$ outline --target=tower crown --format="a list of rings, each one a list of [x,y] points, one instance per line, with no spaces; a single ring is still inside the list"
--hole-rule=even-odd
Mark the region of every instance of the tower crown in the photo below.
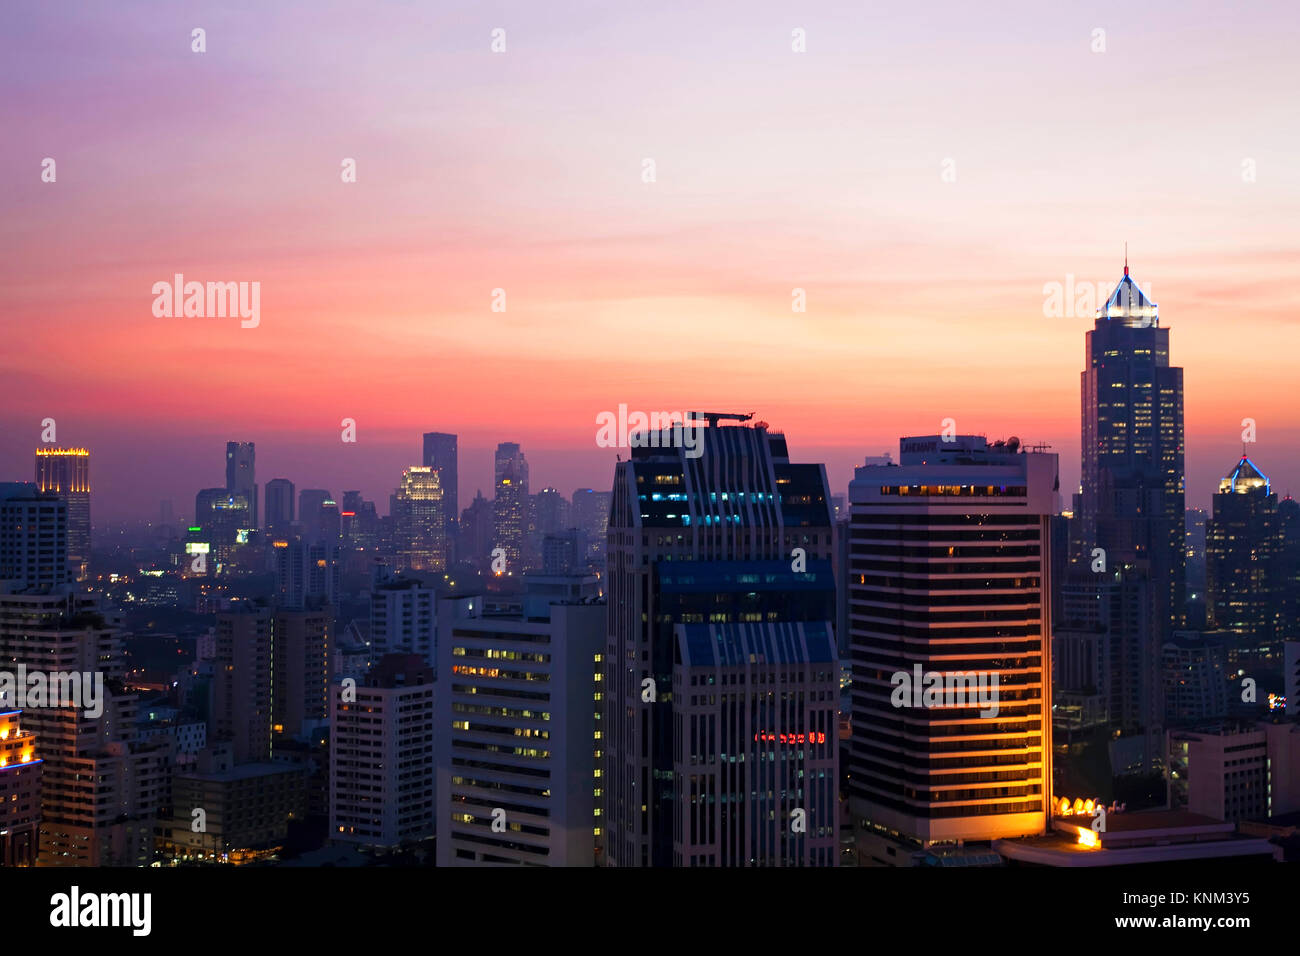
[[[1151,300],[1131,277],[1126,263],[1125,273],[1108,299],[1097,311],[1097,319],[1124,321],[1128,325],[1135,328],[1159,326],[1157,303]]]

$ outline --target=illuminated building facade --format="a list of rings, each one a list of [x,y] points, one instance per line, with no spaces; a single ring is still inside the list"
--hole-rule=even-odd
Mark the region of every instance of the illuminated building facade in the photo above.
[[[435,835],[434,763],[435,759],[434,675],[427,659],[414,655],[393,654],[382,657],[363,685],[356,686],[355,701],[345,701],[338,685],[330,694],[330,840],[376,847],[394,848]]]
[[[447,563],[446,525],[444,515],[444,495],[438,471],[428,466],[410,466],[403,471],[401,484],[391,500],[397,562],[400,569],[421,571],[446,570]]]
[[[795,758],[778,736],[817,730],[825,702],[791,698],[792,689],[819,683],[816,674],[838,668],[821,660],[823,644],[807,635],[832,630],[835,586],[831,570],[832,526],[824,466],[791,462],[784,435],[756,427],[698,425],[694,450],[665,432],[657,447],[631,448],[631,459],[616,465],[608,540],[608,619],[598,740],[602,772],[601,863],[621,867],[690,865],[692,857],[709,856],[743,865],[808,859],[811,843],[837,839],[835,801],[821,803],[821,778],[807,778],[771,798],[741,794],[741,782],[775,781],[804,760],[819,773],[825,766],[821,750]],[[727,646],[754,647],[750,671],[696,653],[678,660],[684,645],[698,639],[697,624]],[[796,841],[782,836],[764,815],[805,808],[807,830]],[[682,667],[721,668],[731,683],[708,689],[693,686]],[[717,744],[677,740],[675,734],[699,731],[701,721],[718,732]],[[726,766],[698,762],[725,747]],[[720,802],[723,795],[739,794],[739,802]],[[838,750],[827,745],[836,767]]]
[[[1271,665],[1275,671],[1282,664],[1283,612],[1284,583],[1279,572],[1284,547],[1282,522],[1278,512],[1278,499],[1267,478],[1244,454],[1229,475],[1223,478],[1215,495],[1206,533],[1207,621],[1210,630],[1235,634],[1239,660],[1245,666]]]
[[[35,478],[38,490],[56,494],[68,504],[67,530],[69,562],[76,577],[83,578],[90,554],[91,533],[89,459],[89,451],[83,448],[43,448],[35,450]]]
[[[529,529],[529,469],[524,455],[518,443],[503,442],[498,445],[495,456],[495,495],[493,503],[494,533],[493,547],[505,549],[506,574],[518,576],[522,573],[525,539]]]
[[[488,611],[477,598],[466,617],[452,623],[450,636],[439,649],[440,694],[438,704],[438,866],[518,865],[591,866],[596,858],[594,829],[602,780],[593,753],[593,737],[597,732],[594,697],[601,683],[593,680],[601,663],[606,607],[598,602],[595,576],[527,576],[524,595],[513,604]]]
[[[910,857],[909,848],[1041,833],[1047,828],[1051,779],[1050,517],[1058,512],[1058,467],[1056,454],[1022,450],[1017,439],[990,445],[982,436],[933,436],[902,438],[900,464],[859,466],[849,487],[851,505],[848,574],[853,716],[850,755],[850,809],[856,824],[862,862],[899,866]],[[918,665],[925,673],[938,672],[949,686],[955,674],[985,674],[986,686],[996,677],[995,709],[966,697],[921,705],[896,695],[900,675],[910,675]]]
[[[31,866],[36,864],[39,846],[39,827],[41,812],[40,793],[42,761],[37,752],[35,734],[21,726],[21,711],[0,709],[0,866]]]

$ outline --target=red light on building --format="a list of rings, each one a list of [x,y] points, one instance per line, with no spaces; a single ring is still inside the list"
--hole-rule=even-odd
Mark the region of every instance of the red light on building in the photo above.
[[[789,734],[756,733],[753,738],[757,742],[777,742],[789,745],[796,745],[808,743],[825,744],[827,735],[823,732],[809,732],[805,733]]]

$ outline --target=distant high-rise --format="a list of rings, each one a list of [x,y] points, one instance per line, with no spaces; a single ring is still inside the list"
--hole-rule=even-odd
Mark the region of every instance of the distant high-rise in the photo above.
[[[589,488],[576,489],[572,497],[570,523],[586,533],[588,548],[587,559],[599,569],[604,570],[611,497],[611,493],[607,491],[595,491]]]
[[[209,544],[208,562],[216,565],[207,569],[210,574],[229,563],[238,544],[243,543],[240,531],[251,528],[251,505],[243,492],[232,492],[222,488],[201,489],[196,496],[195,513],[195,523]]]
[[[525,539],[529,526],[529,477],[528,464],[519,444],[504,441],[498,445],[495,456],[494,538],[493,546],[504,549],[506,561],[506,574],[521,574]]]
[[[243,495],[249,503],[249,528],[260,528],[259,517],[257,487],[255,476],[255,444],[251,442],[232,442],[226,444],[226,488],[229,492]]]
[[[56,588],[69,582],[68,539],[68,502],[54,493],[41,493],[33,483],[0,483],[0,581],[16,582],[12,585],[16,590]]]
[[[35,451],[35,480],[39,491],[55,493],[68,503],[67,528],[69,562],[77,578],[84,577],[90,554],[91,527],[90,506],[89,451],[83,448],[54,448],[42,447]]]
[[[705,426],[701,421],[691,450],[666,433],[616,466],[609,531],[608,618],[600,697],[601,816],[597,819],[603,862],[616,866],[836,865],[838,857],[837,742],[834,727],[839,669],[833,636],[835,590],[828,486],[823,465],[791,463],[784,436],[761,427]]]
[[[445,528],[445,540],[449,550],[447,566],[450,566],[458,521],[460,516],[458,490],[458,437],[454,434],[431,432],[423,434],[423,451],[422,464],[437,471],[443,494],[443,504]]]
[[[483,568],[488,568],[487,563],[494,539],[494,518],[492,501],[484,497],[480,490],[467,508],[463,511],[459,525],[458,545],[457,552],[460,560],[469,562]]]
[[[328,522],[327,513],[330,506],[334,506],[336,515],[338,511],[332,495],[328,490],[318,489],[305,489],[299,493],[298,520],[301,526],[304,540],[311,541],[318,541],[328,537]]]
[[[1051,790],[1050,519],[1059,509],[1057,454],[1022,450],[1017,439],[991,444],[980,436],[930,436],[902,438],[900,464],[859,466],[850,485],[849,610],[853,662],[850,803],[861,859],[902,866],[911,856],[896,845],[919,850],[934,844],[1046,833],[1049,820]]]
[[[274,478],[265,485],[265,520],[267,529],[273,532],[284,532],[295,519],[295,487],[293,482],[284,478]]]
[[[1281,665],[1282,609],[1282,585],[1278,571],[1282,549],[1282,524],[1277,512],[1278,500],[1267,477],[1244,454],[1231,473],[1221,480],[1206,528],[1207,617],[1209,629],[1237,634],[1236,646],[1251,655],[1262,654],[1276,665]]]
[[[445,537],[446,527],[443,511],[444,499],[439,473],[430,466],[411,466],[403,471],[400,486],[392,497],[391,508],[398,566],[404,570],[445,570],[447,554]]]

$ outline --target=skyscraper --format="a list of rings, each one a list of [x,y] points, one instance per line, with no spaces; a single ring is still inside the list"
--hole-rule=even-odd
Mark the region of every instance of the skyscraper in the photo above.
[[[21,712],[0,700],[0,866],[33,866],[36,862],[39,845],[39,825],[41,813],[40,790],[42,764],[34,734],[21,726]]]
[[[437,471],[443,494],[443,504],[445,528],[445,540],[449,551],[446,566],[450,567],[460,513],[458,491],[458,437],[454,434],[431,432],[423,434],[423,451],[422,464]]]
[[[529,527],[529,492],[528,463],[518,443],[504,442],[498,445],[495,456],[494,538],[493,547],[505,549],[506,573],[518,575],[524,570],[522,562],[525,540]]]
[[[249,528],[260,528],[257,491],[255,476],[255,444],[251,442],[232,442],[226,444],[226,491],[242,495],[249,503]]]
[[[934,436],[902,438],[900,464],[859,466],[850,485],[849,609],[853,663],[850,810],[857,828],[859,855],[878,863],[905,863],[910,853],[933,845],[1044,833],[1049,821],[1051,780],[1050,517],[1059,510],[1057,455],[1021,449],[1017,439],[990,445],[982,436]],[[940,688],[938,698],[916,694],[922,683]]]
[[[1221,480],[1206,528],[1207,619],[1211,630],[1232,632],[1236,637],[1233,645],[1238,655],[1234,663],[1266,664],[1279,669],[1282,662],[1281,640],[1283,636],[1282,522],[1278,512],[1278,500],[1267,478],[1245,454],[1229,474]]]
[[[609,533],[609,609],[602,678],[599,683],[602,813],[597,822],[605,863],[621,866],[726,865],[835,864],[837,843],[836,748],[825,718],[837,698],[838,674],[832,631],[835,587],[831,569],[832,537],[828,489],[823,465],[791,463],[784,436],[761,427],[700,426],[696,448],[677,447],[668,432],[652,447],[632,448],[631,459],[616,466]]]
[[[445,537],[446,525],[443,512],[444,496],[438,472],[429,466],[410,466],[403,471],[400,486],[392,497],[391,506],[394,527],[395,547],[398,565],[403,570],[445,570],[447,554]]]
[[[275,533],[284,533],[295,519],[295,487],[293,482],[284,478],[275,478],[268,482],[265,488],[265,520],[267,529]]]
[[[35,455],[35,479],[39,491],[54,493],[67,502],[67,538],[69,562],[76,578],[84,577],[90,554],[91,527],[90,506],[89,451],[83,448],[37,448]]]
[[[1086,334],[1086,366],[1081,375],[1083,417],[1082,448],[1081,540],[1086,553],[1076,556],[1076,568],[1090,562],[1093,548],[1103,549],[1108,566],[1131,565],[1150,579],[1154,632],[1162,640],[1183,622],[1185,599],[1185,547],[1183,370],[1170,364],[1170,330],[1161,327],[1157,307],[1131,278],[1126,262],[1123,277],[1105,304],[1098,310],[1094,329]],[[1156,640],[1154,666],[1158,668],[1160,640]]]

